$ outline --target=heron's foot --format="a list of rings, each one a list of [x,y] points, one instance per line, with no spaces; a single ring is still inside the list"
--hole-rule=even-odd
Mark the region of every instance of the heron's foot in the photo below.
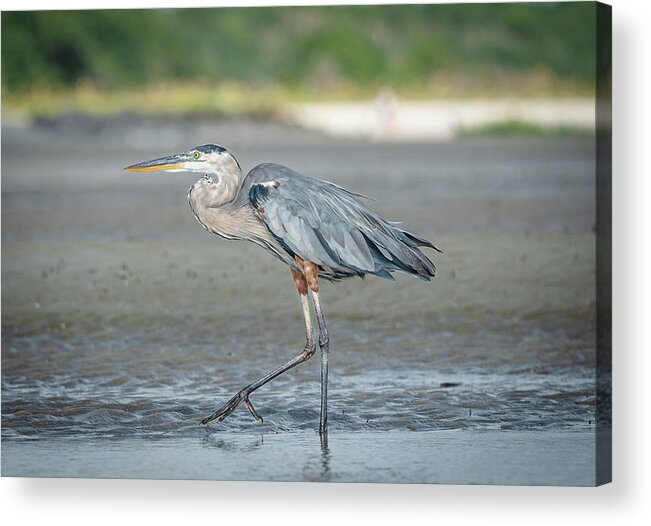
[[[244,402],[253,417],[262,423],[263,421],[262,417],[258,414],[250,400],[251,391],[247,388],[243,388],[225,404],[211,415],[200,422],[203,426],[215,420],[221,422],[234,412],[241,403]]]

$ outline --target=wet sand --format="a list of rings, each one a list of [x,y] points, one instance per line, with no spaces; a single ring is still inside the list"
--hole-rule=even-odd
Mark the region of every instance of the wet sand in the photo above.
[[[448,143],[385,145],[329,139],[294,129],[256,123],[75,123],[36,129],[7,126],[3,129],[2,178],[2,474],[6,476],[73,476],[468,483],[594,484],[595,477],[595,324],[594,147],[589,140],[480,140]],[[438,244],[445,253],[432,255],[440,274],[429,284],[402,275],[395,284],[375,278],[324,285],[322,294],[331,333],[331,429],[328,451],[320,450],[318,436],[318,364],[316,360],[282,376],[255,394],[256,406],[266,419],[262,426],[243,410],[206,431],[197,422],[244,384],[290,358],[303,347],[301,311],[287,269],[252,245],[221,240],[200,229],[188,208],[184,193],[194,180],[189,174],[125,174],[122,166],[205,142],[220,142],[235,151],[245,170],[264,160],[280,162],[375,198],[371,206]]]

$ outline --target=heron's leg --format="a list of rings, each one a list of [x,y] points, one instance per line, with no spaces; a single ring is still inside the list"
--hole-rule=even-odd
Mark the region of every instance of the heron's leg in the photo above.
[[[306,282],[312,293],[319,330],[319,344],[321,356],[321,395],[320,418],[319,431],[323,437],[327,432],[327,406],[328,372],[329,335],[319,298],[318,267],[313,263],[305,261],[300,258],[296,257],[296,260],[303,272]]]
[[[328,364],[329,342],[329,335],[320,303],[318,292],[312,292],[319,329],[319,344],[321,356],[321,406],[319,432],[323,435],[327,434],[327,402],[328,380]]]
[[[301,272],[292,270],[292,274],[298,290],[302,305],[306,334],[306,342],[304,350],[298,355],[283,365],[272,371],[260,379],[244,387],[234,396],[229,401],[208,417],[203,419],[201,422],[204,426],[213,420],[222,421],[235,411],[240,404],[244,402],[254,418],[262,422],[262,418],[257,412],[253,406],[249,398],[250,394],[262,386],[293,367],[308,360],[315,354],[316,350],[313,336],[312,325],[307,294],[307,284],[305,278]]]

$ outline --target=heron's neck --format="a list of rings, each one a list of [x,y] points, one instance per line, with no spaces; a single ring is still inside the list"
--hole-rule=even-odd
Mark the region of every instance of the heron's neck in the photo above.
[[[208,230],[228,238],[234,237],[238,222],[237,215],[233,210],[233,203],[238,193],[240,178],[240,169],[234,159],[232,163],[222,163],[210,166],[205,176],[194,184],[188,191],[188,200],[191,208],[197,220]]]
[[[204,184],[205,188],[201,195],[204,206],[213,208],[221,206],[234,200],[237,195],[240,181],[241,170],[239,165],[232,155],[222,159],[219,164],[212,164],[207,167],[206,176],[195,185]]]
[[[233,159],[232,166],[213,171],[208,175],[195,183],[188,191],[188,198],[190,206],[197,221],[207,230],[228,239],[248,240],[263,246],[282,259],[286,254],[274,239],[264,225],[254,213],[247,199],[238,199],[241,171],[237,162]]]

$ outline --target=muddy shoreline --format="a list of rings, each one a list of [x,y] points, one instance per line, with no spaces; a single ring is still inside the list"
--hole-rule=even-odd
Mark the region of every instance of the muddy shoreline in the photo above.
[[[324,285],[322,296],[332,335],[331,373],[333,462],[341,462],[337,477],[316,476],[299,467],[290,473],[272,459],[298,448],[308,463],[320,464],[322,452],[309,446],[318,418],[318,363],[309,363],[256,393],[256,407],[266,418],[261,431],[243,410],[209,431],[209,438],[231,444],[249,433],[287,437],[284,453],[279,441],[261,448],[270,457],[259,477],[282,480],[360,480],[382,466],[359,454],[370,433],[400,433],[400,441],[384,443],[384,454],[396,454],[392,481],[459,482],[447,468],[418,479],[415,460],[397,454],[416,450],[421,441],[431,444],[432,459],[443,449],[435,433],[458,433],[457,454],[490,431],[490,442],[507,453],[530,434],[549,445],[547,469],[529,477],[532,484],[590,484],[589,467],[560,476],[567,460],[550,445],[563,436],[589,466],[595,438],[595,323],[594,144],[588,140],[491,139],[425,144],[387,144],[329,139],[321,134],[249,123],[210,122],[199,126],[159,122],[135,126],[114,125],[89,132],[74,126],[55,130],[2,128],[2,437],[5,475],[76,476],[70,465],[40,462],[48,455],[84,462],[84,476],[166,476],[167,468],[131,470],[131,452],[163,438],[168,449],[196,448],[198,458],[212,458],[213,450],[200,448],[207,434],[196,422],[239,387],[294,355],[303,344],[300,310],[288,271],[253,245],[222,240],[203,231],[192,217],[184,195],[193,177],[178,174],[137,176],[120,171],[128,164],[207,142],[220,142],[234,150],[245,170],[264,160],[284,163],[312,176],[327,179],[373,198],[372,207],[442,247],[444,254],[431,254],[440,272],[430,284],[400,276],[396,284],[373,278]],[[227,448],[232,472],[187,468],[183,477],[235,479],[240,465],[253,461],[259,448]],[[487,461],[468,482],[526,483],[515,470],[490,475],[495,466]]]

